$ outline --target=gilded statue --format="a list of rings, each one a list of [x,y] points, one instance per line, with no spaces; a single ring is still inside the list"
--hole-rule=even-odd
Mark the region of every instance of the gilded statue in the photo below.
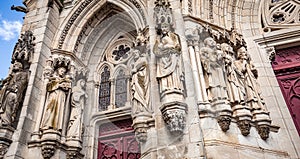
[[[217,46],[216,42],[213,38],[209,37],[204,40],[204,45],[205,46],[200,49],[200,55],[203,68],[204,72],[204,75],[208,97],[209,101],[223,100],[227,100],[226,81],[225,76],[224,57],[222,51],[217,48]]]
[[[48,129],[52,129],[60,131],[63,129],[63,122],[65,111],[64,111],[69,101],[70,96],[71,82],[70,78],[67,74],[66,76],[67,70],[65,67],[61,67],[57,68],[54,74],[50,79],[49,83],[47,85],[47,98],[45,111],[42,122],[41,129],[44,130]]]
[[[161,23],[161,32],[159,36],[157,38],[154,47],[154,53],[157,59],[157,78],[159,83],[160,93],[163,93],[167,91],[176,91],[183,92],[183,68],[181,56],[181,46],[178,35],[170,31],[171,27],[170,24],[163,23],[162,25]]]
[[[12,126],[12,125],[16,118],[17,112],[22,108],[20,108],[22,103],[24,92],[26,89],[28,81],[28,73],[23,71],[23,66],[21,63],[16,61],[13,65],[12,68],[12,72],[7,78],[3,80],[3,87],[0,91],[0,124],[3,125],[8,126]]]

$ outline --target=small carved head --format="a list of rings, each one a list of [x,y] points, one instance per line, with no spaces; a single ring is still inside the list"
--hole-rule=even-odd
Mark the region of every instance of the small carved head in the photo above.
[[[237,59],[241,59],[246,60],[248,59],[247,51],[245,47],[242,47],[238,49],[237,52]]]
[[[85,88],[86,87],[86,83],[84,79],[81,79],[77,82],[78,86],[79,84],[81,88]]]
[[[13,67],[12,70],[13,72],[17,72],[22,70],[23,68],[23,67],[22,63],[18,62],[15,62],[12,67]]]
[[[233,53],[233,49],[230,45],[226,43],[222,43],[221,46],[221,50],[226,53]]]
[[[258,132],[262,139],[265,140],[269,138],[270,129],[269,126],[265,125],[261,126],[258,126]]]
[[[210,48],[215,47],[216,47],[216,42],[213,38],[209,37],[204,40],[204,45],[208,47],[212,47]]]
[[[238,126],[243,136],[246,136],[250,134],[251,124],[250,126],[250,121],[246,120],[243,120],[238,122]]]
[[[67,71],[66,68],[62,67],[60,67],[57,69],[57,73],[59,77],[64,77],[65,76]]]
[[[170,32],[171,28],[171,25],[168,23],[163,23],[162,22],[161,27],[162,34],[168,34],[166,33]]]
[[[227,132],[225,131],[229,130],[231,121],[231,118],[229,117],[222,116],[218,118],[218,123],[223,132]]]

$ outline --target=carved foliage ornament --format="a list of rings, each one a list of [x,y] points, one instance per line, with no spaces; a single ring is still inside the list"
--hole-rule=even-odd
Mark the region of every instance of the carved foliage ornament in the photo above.
[[[50,159],[54,154],[56,150],[56,146],[52,144],[44,144],[46,145],[42,145],[42,154],[44,158],[45,159]]]
[[[261,7],[262,11],[263,27],[265,32],[271,31],[277,29],[289,27],[294,26],[299,26],[300,19],[300,15],[299,13],[300,9],[300,5],[299,0],[265,0],[263,6]]]

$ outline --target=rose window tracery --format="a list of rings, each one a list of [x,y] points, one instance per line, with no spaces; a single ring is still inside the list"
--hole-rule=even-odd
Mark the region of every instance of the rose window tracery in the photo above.
[[[128,59],[128,54],[130,50],[130,49],[131,48],[126,45],[122,45],[118,46],[116,50],[114,50],[112,54],[115,60],[118,61],[122,58],[126,59],[127,57]]]
[[[279,29],[284,28],[295,26],[299,26],[300,24],[300,1],[298,0],[271,0],[267,1],[264,1],[262,7],[261,6],[262,12],[262,26],[265,32],[266,31],[271,31]]]
[[[126,39],[120,39],[115,42],[108,48],[106,56],[108,61],[109,62],[116,65],[116,64],[120,64],[125,63],[129,60],[132,55],[131,47],[132,44],[133,43]]]

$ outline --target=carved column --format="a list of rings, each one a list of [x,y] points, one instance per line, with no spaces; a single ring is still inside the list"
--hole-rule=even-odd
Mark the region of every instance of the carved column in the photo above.
[[[208,100],[207,94],[206,91],[204,76],[203,72],[203,68],[201,62],[200,52],[199,43],[198,43],[193,47],[195,47],[196,61],[198,61],[198,63],[197,63],[200,82],[201,90],[202,93],[201,93],[203,97],[202,96],[203,100],[203,104],[205,104],[209,103]]]
[[[114,79],[110,79],[111,85],[111,93],[110,100],[110,104],[107,109],[110,110],[115,109],[115,102],[114,104],[115,98],[115,90],[116,92],[115,88],[116,90],[115,85],[116,81],[115,83],[116,80]]]
[[[203,92],[201,90],[201,85],[199,77],[199,72],[198,72],[196,56],[195,54],[196,54],[195,50],[193,46],[193,42],[194,41],[190,40],[188,42],[189,55],[190,55],[191,62],[193,73],[195,88],[197,95],[197,101],[202,103],[203,101],[204,103],[203,95],[202,97]]]

